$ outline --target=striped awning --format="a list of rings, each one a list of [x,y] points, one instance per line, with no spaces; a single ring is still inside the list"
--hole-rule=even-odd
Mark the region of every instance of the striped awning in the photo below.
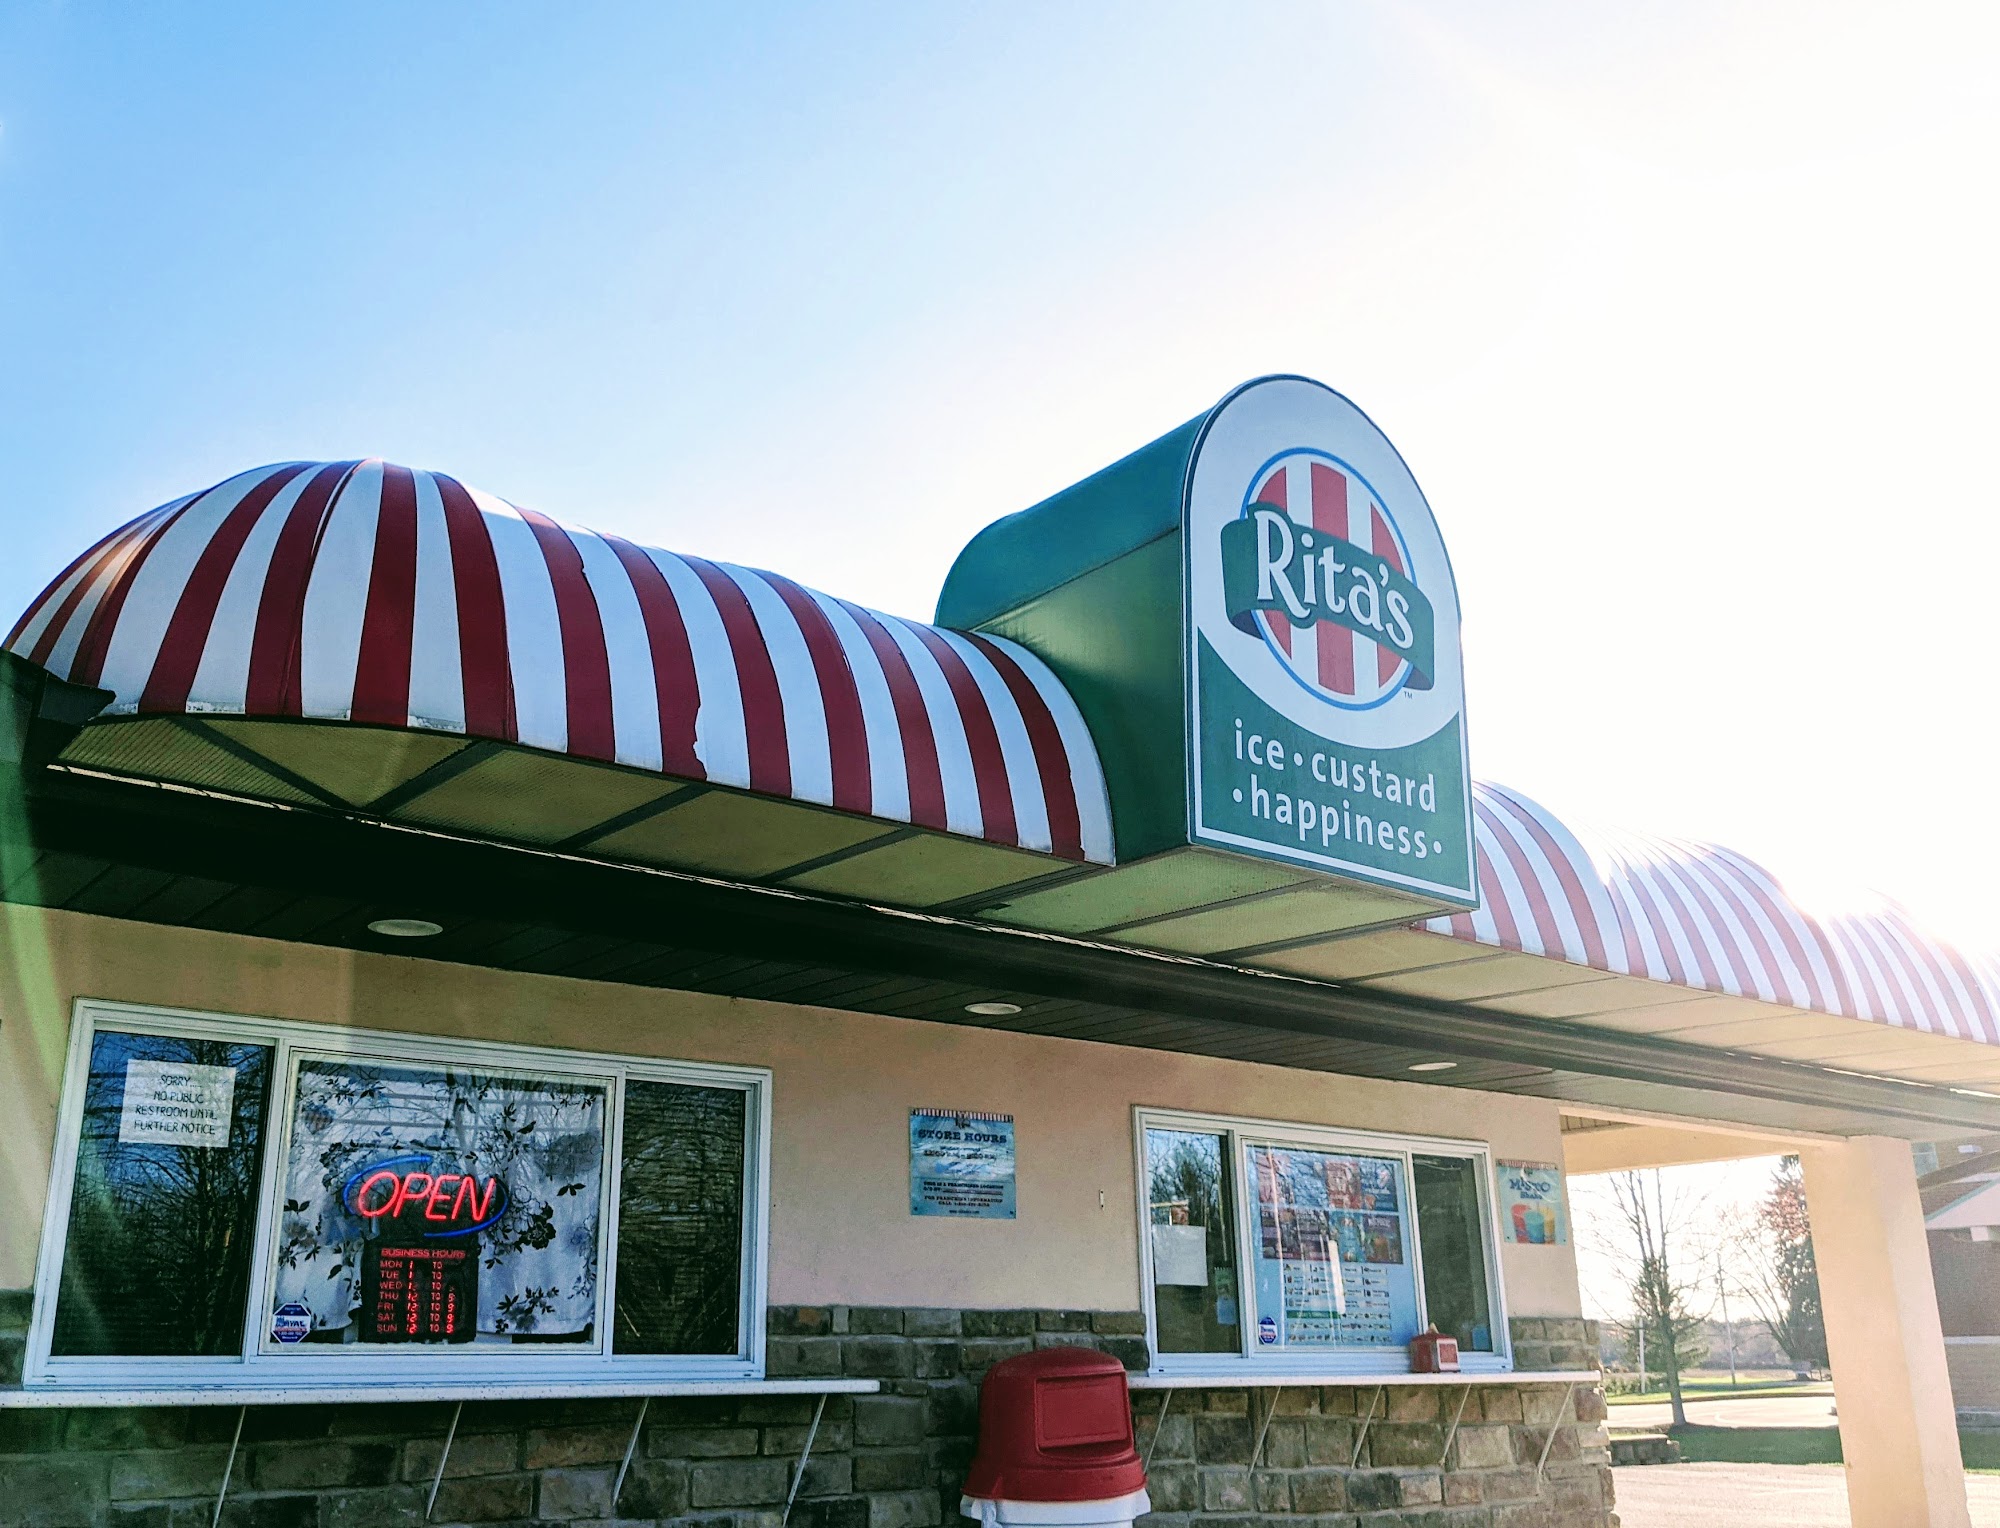
[[[1891,903],[1864,914],[1815,916],[1794,903],[1773,875],[1738,853],[1719,847],[1622,832],[1574,830],[1514,790],[1484,784],[1475,787],[1476,870],[1483,900],[1477,911],[1429,920],[1423,927],[1463,940],[1548,957],[1603,971],[1985,1043],[2000,1043],[2000,968],[1969,957],[1919,930]]]
[[[29,607],[5,645],[62,677],[114,692],[109,714],[319,719],[458,734],[806,802],[1082,861],[1110,863],[1113,849],[1103,774],[1083,718],[1061,684],[1035,656],[1007,640],[934,628],[816,593],[776,574],[667,553],[560,523],[437,474],[372,460],[263,466],[141,516],[82,555]]]

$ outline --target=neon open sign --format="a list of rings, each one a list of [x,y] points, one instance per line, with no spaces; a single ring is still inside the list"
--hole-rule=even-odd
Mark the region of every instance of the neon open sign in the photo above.
[[[504,1183],[496,1176],[430,1171],[431,1159],[426,1156],[405,1156],[371,1164],[352,1173],[343,1190],[343,1201],[351,1213],[387,1229],[393,1227],[420,1233],[425,1238],[465,1237],[493,1224],[507,1212],[508,1198]]]

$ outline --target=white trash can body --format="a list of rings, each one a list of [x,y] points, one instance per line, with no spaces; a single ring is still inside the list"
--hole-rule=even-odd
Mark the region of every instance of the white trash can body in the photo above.
[[[961,1497],[961,1515],[979,1521],[983,1528],[1129,1528],[1135,1519],[1151,1511],[1149,1495],[1144,1488],[1129,1495],[1101,1500],[1062,1502],[1037,1502]]]

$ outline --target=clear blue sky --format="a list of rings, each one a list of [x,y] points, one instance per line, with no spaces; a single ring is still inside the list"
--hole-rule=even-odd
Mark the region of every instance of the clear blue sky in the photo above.
[[[1852,871],[1959,929],[2000,928],[1990,609],[2000,527],[1993,469],[2000,54],[1987,8],[1360,4],[159,6],[11,0],[0,23],[0,620],[100,532],[166,499],[265,460],[372,454],[439,469],[558,516],[679,549],[763,565],[888,609],[926,615],[950,557],[972,532],[1181,422],[1250,374],[1299,369],[1348,392],[1391,433],[1425,485],[1454,553],[1465,606],[1475,768],[1568,812],[1732,841],[1784,872]]]

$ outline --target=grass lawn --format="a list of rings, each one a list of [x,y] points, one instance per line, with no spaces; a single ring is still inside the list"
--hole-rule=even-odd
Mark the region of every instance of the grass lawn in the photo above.
[[[1842,1461],[1838,1428],[1747,1428],[1691,1426],[1670,1431],[1680,1446],[1683,1461],[1776,1464],[1836,1464]],[[2000,1432],[1984,1430],[1960,1432],[1962,1457],[1967,1470],[2000,1473]]]

